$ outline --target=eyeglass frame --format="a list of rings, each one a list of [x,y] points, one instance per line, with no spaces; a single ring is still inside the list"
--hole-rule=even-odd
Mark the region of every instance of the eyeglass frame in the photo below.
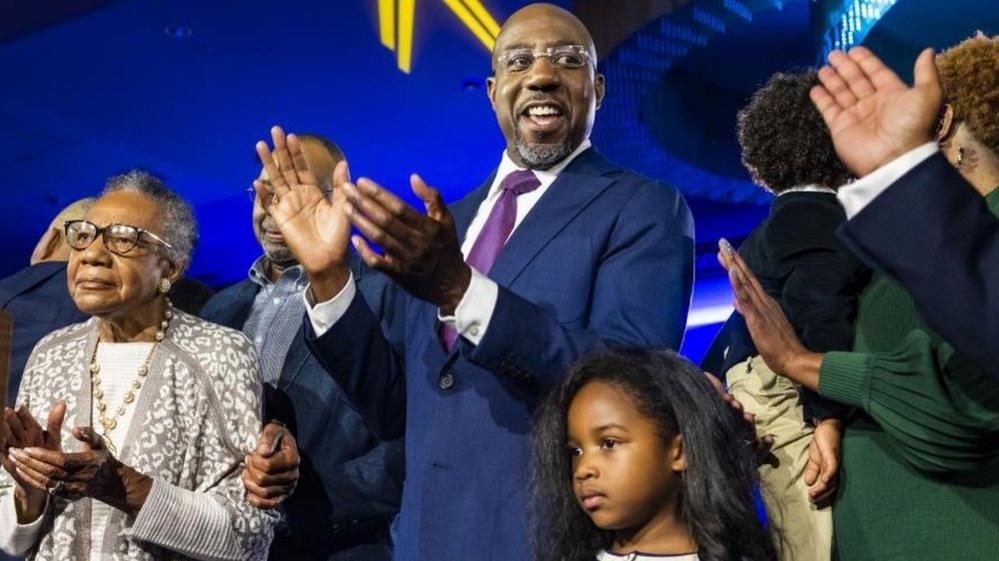
[[[256,189],[252,186],[245,189],[245,191],[251,202],[255,201],[257,194]],[[327,189],[321,189],[322,194],[328,198],[334,191],[335,188],[331,187]],[[270,196],[273,197],[274,193],[273,189],[268,190]],[[261,200],[262,204],[266,207],[267,205],[266,201]]]
[[[142,236],[146,236],[150,239],[160,244],[168,249],[173,250],[174,248],[170,243],[164,240],[157,235],[143,228],[123,223],[112,223],[100,228],[95,224],[89,221],[81,219],[76,220],[68,220],[63,223],[63,231],[67,245],[72,249],[76,251],[82,251],[88,248],[100,236],[105,247],[111,253],[122,256],[126,255],[137,247]],[[112,250],[106,240],[107,234],[105,233],[115,226],[130,228],[136,231],[135,240],[130,248],[123,252]],[[72,224],[90,224],[95,229],[94,236],[88,244],[80,248],[73,246],[69,241],[69,230]]]
[[[563,69],[578,69],[594,62],[587,46],[576,44],[569,45],[559,45],[537,48],[526,47],[510,49],[497,56],[497,61],[505,72],[525,72],[531,69],[538,58],[548,58],[551,64]],[[583,63],[578,66],[565,66],[555,61],[555,55],[569,53],[583,57]],[[522,69],[511,70],[506,66],[512,57],[528,53],[532,58],[530,64]]]

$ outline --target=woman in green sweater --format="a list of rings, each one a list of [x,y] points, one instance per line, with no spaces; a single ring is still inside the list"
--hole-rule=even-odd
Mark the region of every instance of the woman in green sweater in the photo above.
[[[761,356],[773,370],[821,394],[859,409],[846,424],[842,449],[841,483],[834,509],[834,552],[839,561],[999,560],[999,386],[923,325],[908,294],[887,276],[876,276],[861,296],[853,352],[812,353],[801,345],[777,304],[768,298],[738,255],[723,249],[719,257],[732,275],[740,309],[754,318],[747,322]],[[937,62],[946,105],[937,136],[943,156],[984,196],[992,212],[999,217],[999,39],[979,35],[938,56]]]

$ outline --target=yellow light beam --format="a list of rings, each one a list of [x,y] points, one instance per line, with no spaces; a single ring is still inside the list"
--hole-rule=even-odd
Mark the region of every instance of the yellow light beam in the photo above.
[[[410,73],[411,65],[414,21],[415,5],[415,0],[399,0],[398,42],[399,46],[397,54],[398,65],[399,69],[405,73]]]
[[[482,24],[490,35],[494,38],[498,36],[500,29],[499,25],[482,4],[480,0],[464,0],[464,3]]]
[[[390,50],[395,50],[395,0],[378,0],[378,11],[380,38],[383,45]]]
[[[473,15],[459,0],[443,0],[444,2],[487,48],[491,52],[495,43],[495,38],[486,29]]]

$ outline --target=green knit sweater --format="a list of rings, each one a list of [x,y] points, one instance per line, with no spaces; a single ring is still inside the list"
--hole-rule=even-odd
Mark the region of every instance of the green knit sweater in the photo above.
[[[879,274],[863,292],[859,304],[854,352],[826,353],[820,373],[820,394],[860,408],[864,411],[849,422],[844,435],[839,491],[833,511],[835,554],[839,561],[999,560],[999,384],[973,367],[950,346],[923,325],[908,294],[889,278]],[[986,197],[991,210],[999,216],[999,189]]]

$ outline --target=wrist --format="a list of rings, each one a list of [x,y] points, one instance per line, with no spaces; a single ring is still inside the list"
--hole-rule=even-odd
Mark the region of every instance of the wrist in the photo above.
[[[311,295],[314,303],[321,303],[329,300],[341,292],[349,280],[350,276],[349,268],[345,265],[337,265],[331,268],[319,271],[307,271],[310,287]]]
[[[457,308],[468,289],[472,277],[471,268],[466,264],[462,263],[461,268],[457,276],[457,282],[448,290],[446,290],[439,305],[440,312],[444,316],[454,316]]]
[[[151,490],[153,479],[146,475],[139,472],[133,468],[122,464],[119,470],[119,476],[125,491],[122,503],[119,508],[129,514],[134,515],[138,513],[146,501]]]
[[[791,355],[793,356],[785,363],[785,370],[782,374],[797,383],[813,391],[817,391],[819,384],[819,375],[824,355],[804,350]]]
[[[934,141],[934,138],[928,134],[924,135],[916,135],[909,139],[903,139],[901,143],[893,150],[892,150],[879,162],[860,176],[865,176],[887,165],[907,153],[927,143]]]
[[[18,524],[28,524],[37,520],[44,510],[46,503],[47,495],[44,491],[40,491],[36,489],[23,487],[20,483],[16,483],[14,489],[14,501]]]

